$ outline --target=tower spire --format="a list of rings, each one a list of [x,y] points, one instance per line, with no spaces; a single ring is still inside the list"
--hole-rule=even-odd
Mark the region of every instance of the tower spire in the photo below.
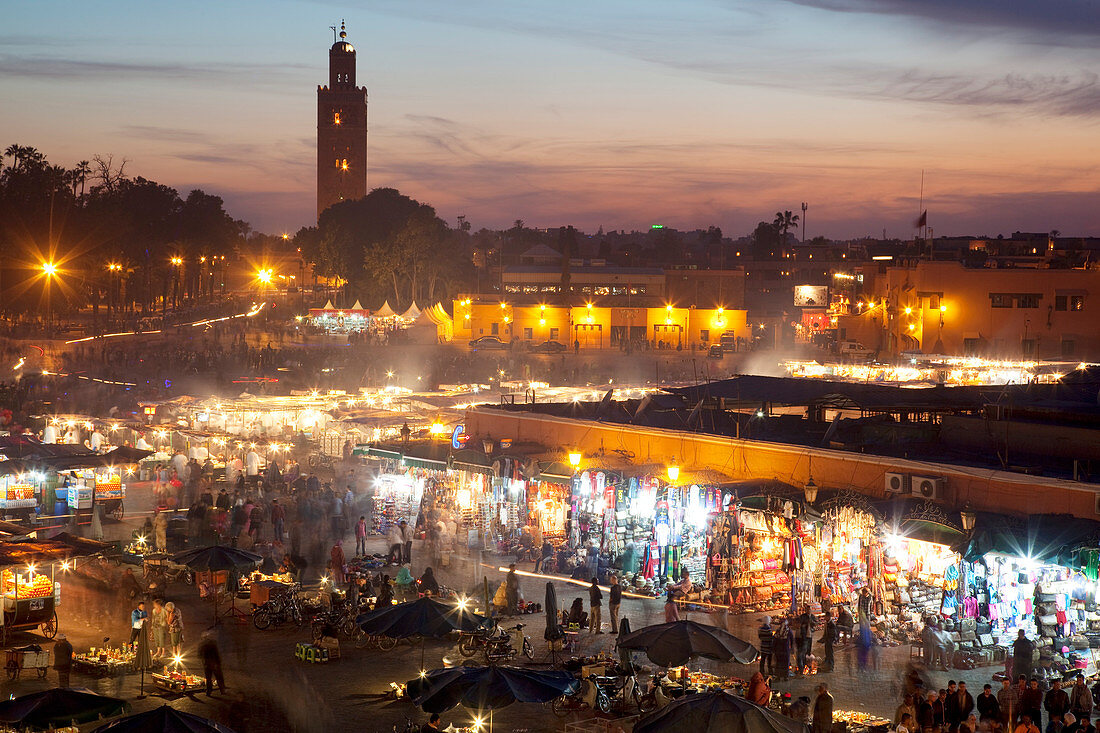
[[[346,33],[344,20],[342,18],[341,23],[339,37],[342,40],[346,39],[347,35]]]

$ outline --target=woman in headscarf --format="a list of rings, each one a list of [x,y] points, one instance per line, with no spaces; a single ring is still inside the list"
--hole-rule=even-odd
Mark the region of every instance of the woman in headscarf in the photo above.
[[[383,574],[380,583],[377,594],[374,610],[382,608],[386,608],[393,605],[393,589],[390,583],[390,579],[387,574]]]
[[[431,567],[427,567],[419,580],[419,584],[420,592],[426,594],[433,596],[438,596],[440,591],[438,583],[435,578]]]
[[[771,690],[766,680],[761,672],[757,671],[751,676],[747,697],[749,701],[763,707],[767,707],[771,697]]]
[[[337,540],[331,549],[330,556],[334,583],[336,587],[340,587],[344,585],[345,580],[344,571],[346,560],[342,545],[342,540]]]
[[[678,607],[675,601],[676,590],[674,586],[668,586],[666,594],[666,601],[664,605],[665,619],[665,623],[672,623],[680,620]]]
[[[409,571],[408,566],[402,566],[399,571],[395,581],[397,597],[402,601],[409,600],[409,595],[416,597],[415,581]]]

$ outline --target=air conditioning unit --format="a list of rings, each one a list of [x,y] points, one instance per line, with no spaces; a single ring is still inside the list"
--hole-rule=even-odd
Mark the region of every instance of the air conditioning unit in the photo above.
[[[900,473],[895,473],[887,472],[885,475],[885,493],[902,494],[909,493],[909,479],[908,475]]]
[[[932,500],[939,500],[945,497],[946,481],[940,477],[927,477],[915,475],[911,477],[911,492],[914,496]]]

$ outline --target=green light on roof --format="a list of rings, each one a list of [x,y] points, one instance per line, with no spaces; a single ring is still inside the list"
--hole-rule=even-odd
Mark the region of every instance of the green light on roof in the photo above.
[[[652,225],[651,229],[663,229],[664,227],[664,225]]]

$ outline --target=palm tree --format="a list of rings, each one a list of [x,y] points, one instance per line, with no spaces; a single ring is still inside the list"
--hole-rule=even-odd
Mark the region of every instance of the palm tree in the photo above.
[[[9,157],[13,159],[12,165],[10,167],[13,169],[18,167],[18,162],[22,147],[16,144],[10,144],[4,151],[2,157]]]
[[[786,247],[788,242],[788,230],[793,227],[796,227],[800,219],[799,215],[793,213],[789,210],[781,212],[777,212],[773,225],[781,234],[781,248]]]
[[[90,162],[86,160],[83,160],[78,162],[78,163],[72,172],[79,181],[80,185],[80,195],[79,195],[81,202],[84,198],[86,177],[91,174]],[[75,194],[75,184],[74,186],[74,196]]]

